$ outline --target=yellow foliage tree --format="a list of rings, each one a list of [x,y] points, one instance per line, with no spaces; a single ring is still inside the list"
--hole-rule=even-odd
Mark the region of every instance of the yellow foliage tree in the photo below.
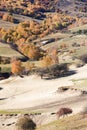
[[[41,67],[47,67],[53,64],[53,62],[52,58],[48,55],[46,55],[46,57],[45,55],[41,61]]]
[[[11,72],[14,74],[21,74],[23,70],[22,64],[20,60],[14,60],[12,61],[12,65]]]
[[[30,46],[28,54],[28,57],[33,60],[38,60],[36,59],[40,58],[40,51],[39,47],[34,46]]]

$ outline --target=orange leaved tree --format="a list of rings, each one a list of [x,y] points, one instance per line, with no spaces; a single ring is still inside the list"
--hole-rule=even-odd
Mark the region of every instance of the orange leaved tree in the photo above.
[[[46,55],[46,57],[45,55],[41,61],[41,67],[47,67],[53,64],[52,58],[48,55]]]
[[[22,73],[23,69],[22,64],[20,60],[13,60],[12,62],[12,66],[11,71],[13,74],[18,75]]]
[[[41,55],[41,51],[39,47],[34,46],[30,46],[28,53],[28,57],[33,60],[35,60],[39,59]]]

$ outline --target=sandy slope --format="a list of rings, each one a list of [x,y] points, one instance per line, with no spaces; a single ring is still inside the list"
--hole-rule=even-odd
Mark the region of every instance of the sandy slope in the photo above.
[[[57,103],[61,101],[62,102],[67,101],[67,105],[68,103],[68,99],[71,99],[71,102],[74,97],[76,97],[75,98],[81,95],[81,92],[79,91],[74,91],[68,90],[67,92],[61,93],[57,93],[58,88],[62,86],[70,86],[74,85],[72,81],[72,79],[79,79],[86,78],[87,76],[87,65],[86,65],[82,67],[77,69],[76,70],[77,73],[71,76],[59,78],[59,79],[48,80],[40,79],[41,78],[33,75],[28,77],[23,78],[17,77],[12,77],[6,80],[2,81],[0,81],[0,87],[4,88],[0,91],[0,99],[5,98],[7,99],[5,99],[0,101],[0,109],[17,109],[28,108],[32,108],[33,106],[33,109],[38,108],[38,109],[40,108],[36,106],[43,106],[42,108],[43,108],[47,105],[51,103],[57,102]],[[72,105],[76,108],[79,106],[72,102]],[[82,102],[85,106],[85,101],[83,102],[82,100]],[[79,109],[82,109],[80,108],[84,106],[80,106]],[[52,108],[52,105],[51,106]]]

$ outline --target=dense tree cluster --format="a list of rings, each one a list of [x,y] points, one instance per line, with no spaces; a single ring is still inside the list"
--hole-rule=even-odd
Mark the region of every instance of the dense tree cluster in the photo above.
[[[36,60],[43,56],[43,52],[40,48],[33,44],[32,44],[34,40],[38,39],[36,38],[40,38],[40,39],[49,34],[52,32],[58,31],[63,29],[66,28],[72,24],[76,22],[77,19],[73,17],[58,13],[55,13],[55,15],[49,15],[48,14],[47,19],[44,20],[40,23],[37,22],[32,20],[31,21],[27,21],[20,23],[15,27],[14,27],[11,29],[6,30],[2,28],[0,28],[0,39],[1,41],[9,44],[13,46],[16,45],[17,49],[23,54],[32,60]],[[5,17],[4,19],[6,19]]]
[[[38,47],[32,44],[24,44],[20,43],[18,46],[19,51],[21,52],[30,59],[33,60],[37,60],[44,55],[43,51]]]
[[[61,14],[57,14],[49,16],[48,17],[48,18],[40,23],[37,22],[32,20],[33,21],[26,21],[22,23],[19,23],[18,26],[12,29],[10,29],[6,31],[2,29],[0,29],[0,35],[1,33],[0,39],[1,39],[5,42],[9,42],[7,43],[12,42],[17,43],[19,42],[20,44],[20,40],[23,44],[23,42],[27,43],[32,41],[33,40],[38,39],[36,38],[41,38],[54,31],[55,32],[57,30],[62,30],[62,29],[67,27],[73,23],[76,22],[76,19],[69,16],[68,16]]]
[[[1,20],[6,21],[14,23],[18,23],[19,21],[16,19],[15,19],[13,15],[9,13],[6,13],[0,12],[0,19],[3,19]]]
[[[36,18],[40,18],[46,16],[42,13],[46,11],[45,10],[44,6],[40,5],[38,1],[34,2],[36,3],[31,3],[33,2],[29,0],[25,1],[27,0],[23,1],[23,0],[22,1],[16,0],[1,0],[0,3],[0,10],[5,11],[7,11],[11,13],[15,13],[24,15],[29,16]]]

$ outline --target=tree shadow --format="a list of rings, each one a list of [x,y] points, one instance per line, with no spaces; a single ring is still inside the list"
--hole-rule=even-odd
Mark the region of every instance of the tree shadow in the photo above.
[[[4,100],[8,98],[0,98],[0,100]]]
[[[52,75],[51,77],[49,73],[48,76],[49,77],[44,77],[44,74],[42,78],[42,79],[49,80],[55,79],[59,78],[66,77],[76,74],[76,71],[74,70],[70,71],[68,71],[65,73],[58,75],[60,74],[56,75]]]
[[[0,80],[3,80],[9,78],[11,74],[7,72],[3,72],[5,73],[0,73]]]
[[[0,91],[1,90],[4,88],[0,87]]]

